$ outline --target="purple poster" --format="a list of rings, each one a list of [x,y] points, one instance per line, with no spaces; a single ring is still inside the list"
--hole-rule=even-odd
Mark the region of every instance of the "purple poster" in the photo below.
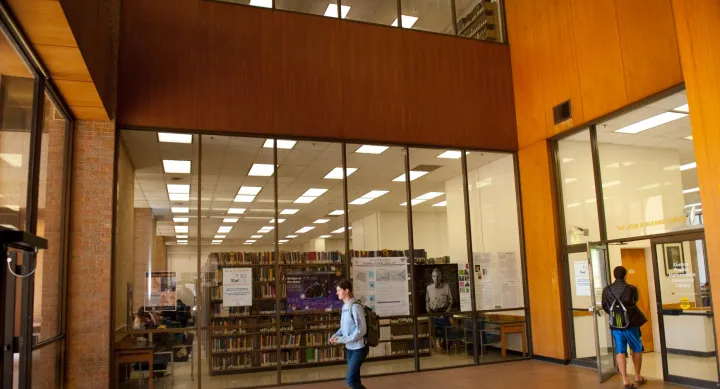
[[[324,311],[329,309],[338,310],[342,308],[343,302],[338,299],[336,295],[336,283],[343,278],[337,272],[321,272],[297,271],[286,274],[287,300],[287,306],[289,311],[303,310],[313,310]]]

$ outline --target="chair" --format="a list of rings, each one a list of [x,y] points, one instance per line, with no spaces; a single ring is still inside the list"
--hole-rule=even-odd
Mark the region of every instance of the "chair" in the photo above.
[[[456,341],[465,340],[465,333],[464,329],[459,325],[452,325],[444,327],[444,331],[445,347],[447,352],[449,352],[449,348],[450,342],[454,342],[456,346],[458,342]],[[458,347],[455,347],[456,351]]]
[[[481,320],[478,320],[478,336],[480,343],[480,351],[481,355],[485,355],[485,348],[490,344],[500,343],[502,340],[501,335],[488,331],[499,331],[495,328],[485,328],[485,322]]]

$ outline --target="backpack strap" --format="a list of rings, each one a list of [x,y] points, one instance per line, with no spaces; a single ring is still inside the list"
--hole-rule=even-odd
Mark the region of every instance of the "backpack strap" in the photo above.
[[[625,306],[620,299],[621,298],[616,297],[612,291],[612,290],[611,286],[608,286],[608,291],[612,297],[620,303],[623,308],[625,308]],[[621,296],[624,294],[627,289],[629,285],[627,283],[620,295]]]

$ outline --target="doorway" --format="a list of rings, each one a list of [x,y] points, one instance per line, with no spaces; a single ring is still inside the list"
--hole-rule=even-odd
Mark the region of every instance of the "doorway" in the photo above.
[[[642,248],[621,248],[621,263],[627,270],[626,282],[637,287],[640,298],[637,305],[648,320],[641,328],[643,346],[646,353],[654,352],[653,327],[653,320],[650,306],[647,265],[650,261],[646,261],[646,250]]]

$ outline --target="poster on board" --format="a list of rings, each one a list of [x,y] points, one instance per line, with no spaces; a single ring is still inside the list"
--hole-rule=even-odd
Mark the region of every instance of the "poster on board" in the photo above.
[[[433,264],[421,265],[419,264],[414,266],[415,287],[414,296],[418,314],[449,312],[459,312],[461,307],[460,302],[460,298],[458,272],[458,264]]]
[[[252,268],[223,268],[223,307],[252,306],[253,301],[252,288]]]
[[[149,289],[144,297],[145,311],[171,311],[176,310],[176,288],[177,278],[175,272],[146,272],[146,283]]]
[[[339,300],[336,294],[336,285],[342,278],[339,272],[296,271],[286,273],[286,283],[287,307],[289,311],[304,310],[316,310],[320,311],[333,310],[338,310],[342,308],[343,302]]]
[[[366,258],[353,258],[352,276],[355,296],[360,302],[374,310],[379,316],[400,316],[409,315],[409,298],[407,257],[366,257]]]
[[[582,260],[578,261],[574,261],[575,290],[575,296],[591,296],[591,289],[589,273],[589,264],[587,260]]]

